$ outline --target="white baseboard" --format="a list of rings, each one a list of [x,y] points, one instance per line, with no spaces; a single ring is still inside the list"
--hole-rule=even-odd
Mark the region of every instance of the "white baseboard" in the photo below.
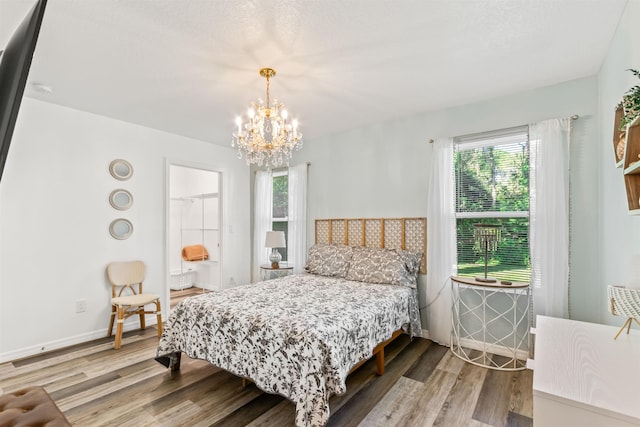
[[[64,338],[35,345],[4,353],[0,353],[0,363],[8,362],[66,347],[102,338],[106,336],[106,327],[95,331]],[[125,323],[123,330],[125,332],[141,328],[138,322]],[[157,325],[157,318],[149,316],[145,323],[149,326]],[[115,332],[115,324],[114,326],[114,334]]]
[[[480,342],[474,340],[462,338],[460,341],[460,346],[467,348],[481,351],[485,350],[490,353],[511,358],[514,354],[513,349],[511,348],[499,345]],[[529,352],[524,350],[516,350],[515,355],[517,359],[526,361],[529,357]]]

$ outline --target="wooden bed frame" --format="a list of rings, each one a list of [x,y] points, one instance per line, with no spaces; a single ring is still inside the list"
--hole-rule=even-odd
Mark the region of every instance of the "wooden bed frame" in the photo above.
[[[396,330],[389,339],[379,344],[373,349],[372,353],[372,357],[375,356],[376,358],[376,374],[380,376],[384,375],[385,367],[385,360],[384,351],[385,347],[404,332],[401,330]],[[369,360],[371,358],[365,358],[352,367],[348,374],[351,374]]]

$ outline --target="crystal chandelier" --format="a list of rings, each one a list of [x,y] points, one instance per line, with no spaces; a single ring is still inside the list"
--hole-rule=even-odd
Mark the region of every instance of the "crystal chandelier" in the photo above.
[[[232,146],[238,149],[238,159],[245,157],[247,165],[254,164],[259,166],[278,167],[291,160],[293,148],[300,150],[302,143],[302,134],[297,129],[297,120],[288,121],[288,114],[283,104],[276,99],[270,102],[270,78],[276,76],[276,70],[269,68],[262,68],[259,72],[262,77],[266,78],[266,103],[260,98],[255,102],[251,102],[251,106],[248,111],[248,121],[244,124],[241,117],[236,118],[237,131],[233,133]]]

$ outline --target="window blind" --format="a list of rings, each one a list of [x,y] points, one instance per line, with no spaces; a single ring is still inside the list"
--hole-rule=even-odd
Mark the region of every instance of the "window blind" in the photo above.
[[[489,253],[489,274],[501,280],[522,281],[530,281],[529,231],[529,149],[528,126],[519,127],[459,137],[454,139],[454,160],[456,223],[458,262],[458,275],[476,277],[484,268],[484,252],[474,237],[474,224],[490,224],[500,227],[500,237],[496,250]]]

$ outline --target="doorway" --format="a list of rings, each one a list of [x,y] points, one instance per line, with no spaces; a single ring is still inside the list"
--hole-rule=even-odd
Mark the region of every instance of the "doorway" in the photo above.
[[[168,250],[170,299],[172,307],[182,299],[194,294],[221,290],[220,250],[220,231],[221,227],[220,208],[220,172],[180,165],[172,164],[169,167],[169,199]]]

